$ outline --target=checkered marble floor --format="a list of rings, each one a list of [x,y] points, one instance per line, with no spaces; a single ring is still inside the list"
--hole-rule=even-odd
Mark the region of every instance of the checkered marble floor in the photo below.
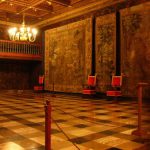
[[[150,103],[143,103],[142,128],[147,131],[147,135],[143,137],[139,137],[131,134],[131,132],[137,128],[137,101],[135,100],[120,101],[115,102],[111,100],[101,99],[89,99],[83,98],[79,96],[73,96],[60,94],[56,94],[56,97],[51,97],[51,94],[47,93],[34,93],[30,91],[19,92],[7,91],[1,91],[0,94],[0,150],[45,150],[44,143],[45,145],[44,136],[44,105],[46,100],[50,100],[52,107],[52,135],[51,133],[52,150],[150,150]]]

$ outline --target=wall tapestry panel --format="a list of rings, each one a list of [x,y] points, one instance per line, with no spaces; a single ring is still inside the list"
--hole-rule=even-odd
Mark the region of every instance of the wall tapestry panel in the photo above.
[[[100,92],[106,92],[110,86],[111,82],[111,78],[112,76],[115,72],[115,59],[116,39],[116,18],[115,14],[108,14],[110,15],[101,16],[96,18],[96,65],[97,83],[97,91]]]
[[[45,31],[45,89],[48,90],[52,91],[54,87],[55,92],[56,91],[67,92],[82,92],[83,85],[87,79],[88,74],[90,74],[91,70],[91,42],[92,26],[91,19],[87,19],[85,20],[73,23],[63,26]]]
[[[124,95],[129,96],[136,96],[137,94],[137,86],[138,82],[149,82],[150,84],[150,2],[146,3],[144,3],[121,11],[121,33],[122,37],[121,41],[122,45],[121,51],[122,49],[122,72],[125,76],[124,82],[123,85],[123,91]],[[144,93],[145,91],[144,96],[149,97],[150,93],[148,92],[150,88],[145,88]]]

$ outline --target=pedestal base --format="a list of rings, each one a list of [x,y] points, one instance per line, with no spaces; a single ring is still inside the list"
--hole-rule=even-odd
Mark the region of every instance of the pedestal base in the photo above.
[[[133,131],[132,134],[132,135],[141,136],[139,137],[144,137],[148,135],[149,134],[145,131],[143,130],[139,130],[137,129]]]

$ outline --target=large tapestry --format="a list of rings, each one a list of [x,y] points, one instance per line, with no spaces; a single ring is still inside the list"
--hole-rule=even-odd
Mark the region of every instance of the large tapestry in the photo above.
[[[122,48],[121,46],[122,54],[122,72],[124,75],[123,91],[124,95],[129,96],[136,96],[137,94],[137,86],[138,82],[149,82],[150,84],[150,2],[146,3],[145,3],[129,8],[125,9],[121,11],[121,28],[122,34],[121,32],[122,38],[121,42],[122,44]],[[144,89],[144,95],[146,96],[150,96],[149,92],[150,88],[146,87]]]
[[[110,15],[101,16],[96,18],[96,65],[97,83],[97,90],[100,92],[106,92],[110,86],[111,82],[111,78],[112,76],[115,72],[115,58],[116,40],[116,19],[115,14],[108,14]]]
[[[63,26],[45,31],[45,89],[48,90],[52,91],[52,90],[64,92],[82,92],[83,86],[85,83],[87,79],[88,74],[90,74],[91,70],[91,56],[92,38],[91,40],[92,34],[92,23],[90,18],[85,20],[73,23]]]

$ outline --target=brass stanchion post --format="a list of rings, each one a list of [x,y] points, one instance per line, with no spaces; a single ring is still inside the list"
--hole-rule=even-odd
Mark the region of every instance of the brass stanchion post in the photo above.
[[[143,86],[147,86],[148,84],[149,83],[145,83],[141,82],[142,83],[138,83],[138,125],[137,129],[132,132],[132,134],[138,136],[142,136],[147,135],[147,132],[142,129],[142,99],[143,95],[142,97]]]

